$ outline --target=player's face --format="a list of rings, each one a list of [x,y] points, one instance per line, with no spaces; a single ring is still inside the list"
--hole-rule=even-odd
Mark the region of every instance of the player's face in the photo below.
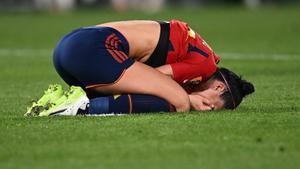
[[[225,84],[222,82],[215,80],[211,80],[201,84],[192,92],[192,94],[196,94],[206,98],[210,101],[213,106],[214,104],[215,110],[219,110],[224,108],[224,102],[222,98],[220,97],[222,93],[223,93],[225,88]]]

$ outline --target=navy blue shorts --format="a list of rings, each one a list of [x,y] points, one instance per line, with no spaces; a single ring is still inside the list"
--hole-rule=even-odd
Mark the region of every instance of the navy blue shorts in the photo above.
[[[135,60],[128,58],[129,50],[129,46],[127,41],[123,35],[115,29],[108,27],[98,27],[94,26],[92,27],[86,27],[75,30],[63,37],[57,45],[54,52],[54,64],[57,72],[68,85],[80,86],[87,89],[98,86],[112,84],[120,79],[125,70],[133,64]]]

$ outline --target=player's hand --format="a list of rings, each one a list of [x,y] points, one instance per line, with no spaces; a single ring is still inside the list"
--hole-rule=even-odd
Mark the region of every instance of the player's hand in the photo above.
[[[205,111],[214,110],[214,105],[212,104],[211,103],[208,99],[200,95],[192,94],[189,95],[191,107],[192,110]]]

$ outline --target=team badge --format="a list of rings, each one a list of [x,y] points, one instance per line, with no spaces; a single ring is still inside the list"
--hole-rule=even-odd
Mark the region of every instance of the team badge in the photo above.
[[[196,38],[196,33],[194,31],[194,29],[193,31],[190,27],[188,31],[188,36],[194,39]]]

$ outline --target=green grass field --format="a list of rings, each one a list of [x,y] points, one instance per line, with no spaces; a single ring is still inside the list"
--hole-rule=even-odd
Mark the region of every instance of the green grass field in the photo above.
[[[273,7],[257,10],[247,10],[239,8],[203,8],[190,10],[170,9],[154,15],[135,12],[116,14],[109,10],[78,11],[71,13],[60,14],[38,13],[0,13],[0,147],[0,169],[16,169],[20,168],[37,169],[69,168],[138,169],[162,168],[179,169],[298,169],[300,165],[300,69],[300,7],[286,8]],[[51,83],[63,83],[52,66],[52,49],[61,36],[77,27],[91,25],[107,21],[131,19],[145,19],[165,20],[176,18],[187,22],[206,39],[216,52],[222,56],[221,66],[229,67],[254,83],[256,87],[256,93],[245,100],[236,111],[176,113],[163,114],[158,113],[117,117],[66,117],[24,118],[23,114],[30,100],[41,95],[43,90]]]

